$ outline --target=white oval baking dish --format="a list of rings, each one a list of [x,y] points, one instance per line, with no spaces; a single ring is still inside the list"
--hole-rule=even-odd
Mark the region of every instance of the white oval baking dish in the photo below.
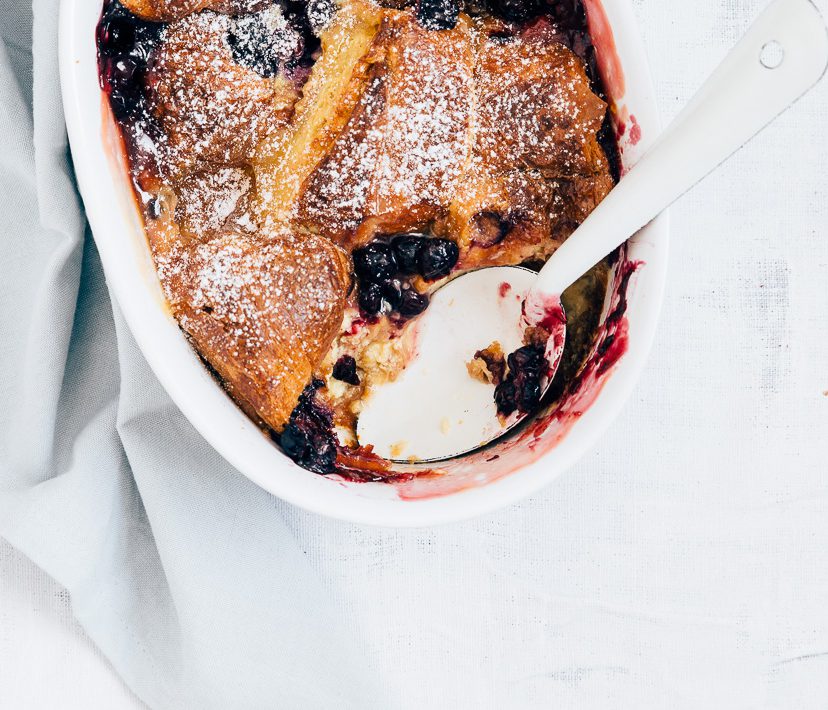
[[[627,310],[628,350],[600,382],[578,416],[563,426],[551,426],[531,437],[525,436],[458,464],[445,476],[405,485],[363,484],[318,476],[296,466],[235,405],[202,364],[168,310],[156,276],[112,118],[99,84],[94,33],[101,13],[101,0],[62,0],[60,23],[61,84],[75,171],[108,283],[149,365],[178,407],[210,444],[242,474],[272,494],[308,510],[349,521],[388,526],[423,526],[465,519],[510,504],[546,486],[592,448],[622,408],[646,362],[657,324],[666,270],[668,223],[663,215],[629,242],[627,258],[640,264],[629,285]],[[586,0],[591,32],[617,123],[624,166],[630,166],[659,133],[659,123],[647,62],[629,0]]]

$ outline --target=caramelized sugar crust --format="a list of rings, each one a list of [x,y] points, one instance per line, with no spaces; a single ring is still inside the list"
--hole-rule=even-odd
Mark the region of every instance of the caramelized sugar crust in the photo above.
[[[436,219],[455,193],[470,157],[472,136],[474,58],[470,23],[462,20],[453,31],[431,32],[423,28],[410,13],[390,12],[384,17],[374,42],[362,61],[366,66],[364,91],[333,145],[303,185],[297,220],[304,226],[350,248],[369,242],[372,236],[423,228]]]
[[[175,178],[208,165],[237,165],[248,161],[262,141],[283,131],[293,110],[298,94],[294,86],[284,77],[264,77],[234,60],[228,39],[231,18],[207,10],[170,25],[149,69],[147,84],[150,109],[159,122],[166,139],[166,166]]]
[[[312,235],[261,231],[254,237],[230,232],[208,240],[154,240],[156,260],[173,313],[205,359],[218,372],[230,393],[254,419],[281,432],[301,393],[341,327],[350,280],[350,267],[346,255],[328,240]],[[171,246],[169,253],[161,253],[165,246]]]
[[[582,61],[549,33],[538,32],[516,37],[491,36],[485,22],[464,17],[451,31],[429,32],[408,13],[386,12],[375,37],[354,75],[361,78],[364,87],[343,128],[301,185],[295,222],[350,249],[364,244],[381,234],[430,229],[459,243],[462,267],[546,258],[613,186],[607,159],[596,138],[606,114],[606,105],[592,91]]]

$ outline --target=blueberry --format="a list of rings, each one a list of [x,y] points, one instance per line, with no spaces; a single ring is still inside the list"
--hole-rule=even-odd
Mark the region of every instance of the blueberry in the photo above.
[[[526,376],[522,379],[516,379],[517,406],[521,412],[528,413],[539,405],[541,397],[541,385],[539,376]]]
[[[403,289],[401,302],[398,308],[398,312],[403,318],[407,319],[415,317],[425,311],[429,304],[429,297],[425,294],[421,294],[412,288]]]
[[[344,355],[337,360],[333,368],[332,375],[337,380],[356,386],[360,385],[360,379],[357,372],[356,360],[351,355]]]
[[[420,254],[418,260],[419,273],[426,281],[433,281],[447,276],[457,263],[459,256],[459,250],[456,244],[450,240],[437,238],[428,240]]]
[[[397,310],[402,302],[402,283],[398,278],[393,278],[380,284],[380,286],[383,298],[389,305],[392,310]]]
[[[143,97],[139,87],[131,84],[120,86],[113,86],[110,92],[109,101],[116,119],[123,120],[130,118],[136,118],[142,114],[144,109]]]
[[[492,211],[484,211],[477,214],[473,219],[473,223],[476,233],[474,240],[475,244],[482,247],[489,247],[501,243],[506,237],[513,226],[510,220],[502,214]]]
[[[568,0],[565,2],[557,2],[549,8],[550,14],[556,25],[568,29],[579,30],[583,30],[586,24],[586,19],[585,10],[581,2],[573,0]]]
[[[360,284],[360,289],[358,297],[358,305],[363,314],[369,317],[373,317],[379,314],[382,309],[382,289],[378,284],[370,282]]]
[[[337,448],[333,435],[326,431],[315,431],[303,421],[290,422],[281,435],[279,442],[285,454],[300,466],[315,473],[325,475],[334,473],[336,469]]]
[[[104,51],[109,54],[129,51],[135,43],[136,38],[135,27],[135,23],[126,17],[113,16],[103,21],[100,30],[101,46]]]
[[[379,242],[375,242],[353,252],[354,267],[357,275],[361,280],[376,283],[387,281],[396,275],[398,268],[394,253],[390,245]]]
[[[335,0],[308,0],[305,10],[305,16],[309,29],[317,36],[329,25],[336,14],[338,8]]]
[[[124,85],[130,83],[140,71],[140,64],[134,57],[128,56],[120,56],[110,63],[109,73],[110,79],[114,85]]]
[[[542,347],[535,345],[528,345],[520,348],[508,357],[508,366],[511,372],[517,374],[521,372],[540,372],[545,363],[545,355]]]
[[[506,378],[496,387],[494,397],[498,413],[504,416],[510,416],[517,408],[514,380],[510,378]]]
[[[299,461],[305,458],[307,452],[310,446],[310,442],[309,437],[294,423],[290,423],[285,429],[281,435],[280,440],[280,444],[285,454],[295,461]]]
[[[538,16],[542,10],[540,0],[489,0],[490,7],[490,11],[494,15],[511,22],[525,22]]]
[[[338,442],[334,430],[332,410],[317,398],[317,390],[325,385],[321,380],[314,380],[301,394],[297,405],[291,414],[289,422],[277,440],[285,453],[300,466],[318,474],[327,475],[335,472],[338,449]]]
[[[510,354],[507,360],[509,370],[507,376],[497,387],[495,391],[495,400],[498,412],[504,416],[508,416],[518,409],[523,413],[529,413],[540,405],[542,390],[541,384],[543,375],[547,366],[544,347],[540,345],[528,345],[522,347]]]
[[[304,462],[305,467],[313,472],[325,475],[334,473],[336,469],[337,448],[334,436],[326,432],[319,432],[312,436],[310,453],[306,458]]]
[[[279,5],[272,5],[264,10],[254,13],[241,15],[233,19],[227,38],[234,61],[253,70],[264,77],[275,77],[284,66],[294,64],[300,60],[304,50],[304,43],[300,17],[289,14],[285,18]]]
[[[140,63],[145,65],[148,61],[150,55],[155,45],[154,41],[139,41],[127,52],[129,56],[139,61]]]
[[[163,30],[164,24],[145,21],[130,14],[119,3],[111,3],[106,10],[98,29],[98,41],[102,53],[108,56],[129,54],[145,60],[152,48],[158,41]]]
[[[110,94],[110,102],[113,112],[118,120],[123,121],[136,118],[144,113],[145,105],[143,92],[144,78],[148,56],[159,40],[164,26],[160,23],[147,22],[129,14],[118,2],[110,2],[107,6],[98,29],[97,37],[102,58],[101,64],[105,81]]]
[[[460,4],[459,0],[419,0],[417,7],[417,18],[422,26],[429,30],[449,30],[455,27],[458,19],[460,8]]]
[[[400,273],[404,275],[412,275],[418,273],[418,261],[419,255],[428,240],[425,236],[417,234],[404,234],[396,236],[392,239],[391,244]]]

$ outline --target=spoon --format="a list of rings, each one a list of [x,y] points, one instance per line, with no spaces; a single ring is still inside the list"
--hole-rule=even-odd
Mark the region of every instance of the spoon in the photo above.
[[[497,341],[507,355],[523,345],[526,328],[542,323],[549,334],[545,350],[549,375],[540,383],[545,390],[551,382],[563,351],[566,329],[560,295],[582,275],[628,239],[710,173],[818,82],[828,66],[828,33],[821,15],[810,0],[774,0],[665,132],[563,245],[555,252],[539,273],[518,267],[492,267],[466,273],[447,283],[434,294],[429,308],[416,323],[415,346],[409,363],[396,380],[371,391],[358,421],[357,433],[360,445],[371,445],[377,454],[396,462],[431,462],[465,454],[501,437],[528,415],[517,411],[505,419],[498,416],[491,385],[471,377],[466,367],[476,352]]]

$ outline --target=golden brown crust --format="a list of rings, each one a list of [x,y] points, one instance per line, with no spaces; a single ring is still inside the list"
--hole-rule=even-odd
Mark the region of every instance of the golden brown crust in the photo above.
[[[230,392],[261,420],[276,431],[282,430],[301,393],[341,327],[350,279],[348,258],[328,241],[318,237],[290,233],[258,234],[256,238],[230,233],[205,242],[191,244],[158,264],[171,264],[168,271],[162,273],[174,313],[203,356],[221,376]]]
[[[151,110],[159,121],[166,137],[167,166],[175,177],[212,164],[226,166],[248,162],[260,142],[284,129],[297,97],[296,89],[283,77],[266,78],[235,61],[227,40],[230,18],[208,11],[187,17],[170,26],[151,63],[147,83]]]
[[[182,234],[186,237],[202,240],[219,234],[230,229],[247,233],[255,232],[256,228],[249,211],[249,199],[254,184],[252,170],[241,167],[219,167],[204,170],[186,177],[177,182],[176,187],[177,199],[175,207],[175,219]]]
[[[607,107],[592,91],[582,62],[551,35],[537,34],[532,37],[493,38],[466,18],[449,32],[430,32],[420,27],[411,14],[386,11],[379,31],[355,71],[364,85],[361,97],[349,106],[348,120],[302,184],[297,213],[298,224],[353,249],[378,235],[421,229],[449,237],[460,245],[464,267],[547,258],[612,186],[608,164],[596,138]]]
[[[470,24],[463,20],[451,31],[431,32],[423,28],[410,13],[388,12],[364,61],[370,67],[365,90],[333,146],[306,181],[299,205],[299,222],[349,248],[369,241],[375,234],[423,228],[439,216],[457,188],[470,154],[474,59]]]
[[[589,211],[583,209],[584,202],[593,207],[612,187],[608,164],[595,136],[601,128],[607,105],[593,94],[582,62],[568,49],[555,41],[517,38],[507,42],[486,38],[480,44],[475,81],[477,97],[476,136],[472,166],[450,207],[448,217],[440,227],[459,243],[465,267],[547,258]]]
[[[568,48],[558,43],[547,44],[517,39],[508,43],[487,38],[481,45],[476,75],[479,126],[475,152],[484,164],[498,171],[513,169],[536,168],[555,178],[594,172],[592,148],[606,112],[606,104],[592,92],[583,64]]]

